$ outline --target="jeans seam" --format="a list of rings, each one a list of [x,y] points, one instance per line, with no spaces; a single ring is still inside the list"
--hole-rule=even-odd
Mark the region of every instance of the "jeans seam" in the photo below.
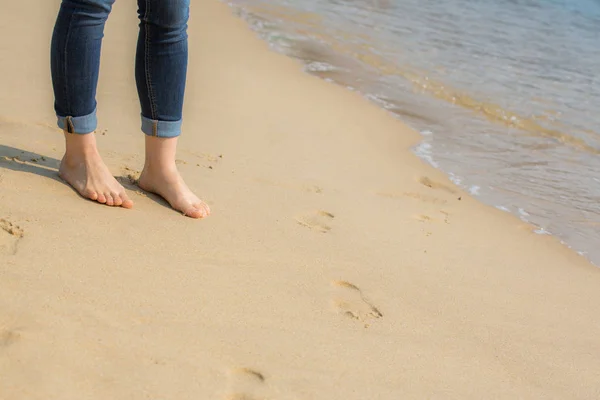
[[[156,105],[155,98],[153,90],[150,67],[150,60],[149,62],[150,53],[149,23],[150,7],[150,0],[145,0],[146,4],[146,12],[144,17],[145,29],[145,57],[144,55],[145,62],[146,82],[151,112],[151,118],[155,120],[157,119],[156,114]]]
[[[65,40],[64,59],[63,58],[64,66],[63,70],[64,74],[64,94],[68,110],[67,114],[70,115],[72,114],[71,103],[68,91],[68,84],[67,80],[68,74],[68,67],[67,63],[68,57],[68,46],[72,29],[72,23],[74,18],[75,12],[70,14],[70,18],[66,36]]]

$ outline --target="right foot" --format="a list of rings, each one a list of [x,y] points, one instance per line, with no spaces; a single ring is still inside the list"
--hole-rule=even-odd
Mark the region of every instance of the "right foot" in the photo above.
[[[59,173],[60,177],[76,190],[81,196],[97,202],[111,206],[119,206],[130,209],[134,204],[128,197],[123,186],[114,178],[102,160],[97,150],[94,134],[79,135],[66,133],[66,152],[60,164]]]

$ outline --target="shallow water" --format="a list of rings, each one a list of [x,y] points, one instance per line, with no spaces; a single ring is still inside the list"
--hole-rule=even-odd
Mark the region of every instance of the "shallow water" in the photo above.
[[[537,226],[540,234],[553,234],[600,266],[600,250],[593,243],[600,243],[600,57],[600,0],[484,0],[477,2],[454,0],[439,2],[412,0],[235,0],[232,5],[277,50],[304,61],[309,72],[358,91],[423,133],[424,141],[414,150],[417,154],[449,175],[451,179],[485,202],[512,213]]]

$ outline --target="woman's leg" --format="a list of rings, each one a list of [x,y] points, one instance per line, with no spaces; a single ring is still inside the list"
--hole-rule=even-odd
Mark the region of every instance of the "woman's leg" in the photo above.
[[[124,189],[111,174],[98,153],[94,133],[97,124],[96,115],[96,90],[100,61],[100,53],[105,21],[108,17],[114,0],[63,0],[59,12],[53,34],[51,49],[51,68],[55,99],[55,109],[58,119],[58,125],[65,131],[66,149],[59,171],[60,176],[83,196],[101,203],[129,208],[133,205],[125,193]]]
[[[202,218],[209,215],[210,210],[187,186],[176,168],[175,157],[178,137],[181,133],[182,115],[188,57],[187,24],[189,13],[190,0],[138,0],[138,9],[140,24],[136,61],[136,80],[141,106],[142,130],[145,134],[146,148],[145,165],[138,184],[143,189],[158,194],[168,201],[173,208],[193,218]]]

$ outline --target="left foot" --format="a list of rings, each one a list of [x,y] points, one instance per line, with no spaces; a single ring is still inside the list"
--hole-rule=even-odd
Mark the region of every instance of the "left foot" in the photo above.
[[[178,138],[165,138],[146,136],[145,141],[146,155],[144,168],[141,174],[138,184],[141,189],[157,194],[162,197],[176,210],[181,212],[185,215],[194,218],[206,218],[210,213],[209,206],[198,198],[187,186],[176,167],[175,158]]]
[[[210,209],[208,205],[202,201],[188,188],[180,174],[174,165],[169,168],[155,168],[147,165],[142,172],[138,184],[140,188],[148,192],[155,193],[163,198],[176,210],[191,218],[204,218],[210,215]]]

